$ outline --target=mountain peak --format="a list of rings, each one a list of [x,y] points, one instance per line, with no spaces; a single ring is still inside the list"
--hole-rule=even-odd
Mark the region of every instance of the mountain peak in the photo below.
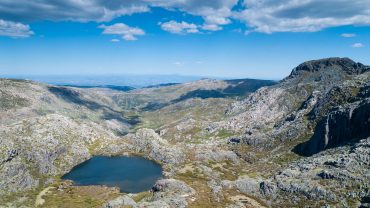
[[[303,71],[308,72],[315,72],[323,70],[327,70],[329,68],[333,68],[340,69],[344,72],[350,75],[359,74],[363,73],[367,71],[370,71],[370,67],[354,61],[348,58],[343,58],[333,57],[335,58],[330,58],[315,60],[308,61],[301,64],[295,68],[293,70],[290,76],[288,77],[294,77],[299,74]]]

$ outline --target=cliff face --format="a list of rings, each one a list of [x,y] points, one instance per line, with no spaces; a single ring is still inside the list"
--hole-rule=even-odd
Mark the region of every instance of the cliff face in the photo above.
[[[327,116],[323,118],[319,121],[314,134],[309,141],[299,145],[295,148],[296,152],[303,155],[308,156],[318,153],[321,151],[326,149],[357,142],[362,139],[370,137],[370,100],[365,100],[354,103],[347,105],[344,109],[343,107],[339,107],[330,111]]]
[[[370,109],[369,78],[364,74],[364,79],[349,81],[346,83],[335,86],[317,103],[309,114],[309,120],[317,123],[314,133],[310,140],[297,146],[295,149],[296,152],[303,155],[311,155],[319,152],[325,149],[356,142],[362,139],[365,139],[370,136]],[[366,66],[360,65],[362,69],[367,68]]]
[[[310,61],[302,64],[294,69],[291,75],[283,80],[277,85],[262,88],[244,100],[234,103],[226,112],[232,117],[225,122],[219,122],[219,128],[226,128],[237,132],[244,133],[242,139],[248,144],[261,147],[273,147],[278,143],[272,143],[271,140],[293,140],[298,139],[315,128],[317,123],[321,124],[316,128],[320,129],[322,124],[330,111],[335,111],[335,108],[344,105],[357,101],[367,99],[369,92],[364,88],[369,80],[368,73],[369,67],[345,58],[330,58],[314,61]]]

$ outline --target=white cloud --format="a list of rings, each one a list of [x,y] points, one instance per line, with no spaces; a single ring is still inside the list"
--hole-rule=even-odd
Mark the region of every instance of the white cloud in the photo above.
[[[340,35],[342,36],[340,37],[349,38],[356,37],[356,34],[352,33],[344,33]]]
[[[185,22],[184,21],[180,22],[177,22],[173,20],[171,20],[171,21],[163,23],[159,23],[162,29],[168,32],[176,34],[196,33],[199,33],[198,26],[194,24]]]
[[[204,21],[203,26],[204,30],[209,30],[213,31],[222,29],[222,25],[231,23],[232,9],[238,2],[238,0],[152,0],[18,0],[16,1],[6,0],[0,2],[0,19],[21,22],[27,22],[47,20],[56,21],[71,21],[86,22],[90,21],[101,22],[108,22],[118,17],[138,13],[150,11],[150,7],[160,7],[174,11],[180,11],[189,14],[202,17]],[[198,33],[201,26],[194,28],[189,28],[184,31],[186,33]],[[135,39],[135,36],[127,35],[125,39]]]
[[[232,19],[240,20],[246,24],[248,31],[253,32],[271,33],[278,32],[314,32],[322,30],[329,27],[333,27],[351,25],[370,25],[370,0],[364,0],[277,0],[170,0],[66,0],[4,0],[0,2],[0,19],[16,22],[28,22],[38,20],[67,21],[79,21],[81,22],[92,21],[100,22],[109,21],[121,16],[144,12],[148,12],[151,7],[160,7],[174,11],[180,11],[189,14],[201,17],[204,21],[195,28],[184,29],[183,33],[196,33],[200,30],[207,30],[212,31],[221,30],[223,26],[231,23]],[[239,1],[242,6],[236,11],[232,11]],[[128,35],[125,39],[135,39],[135,36]]]
[[[230,18],[232,15],[232,9],[238,2],[238,0],[174,0],[170,1],[166,0],[143,0],[147,2],[152,6],[158,6],[170,9],[176,9],[196,16],[200,16],[204,19],[205,25],[219,25],[217,26],[229,24],[231,22]]]
[[[135,27],[131,27],[123,23],[116,23],[116,24],[108,26],[104,25],[101,25],[98,27],[104,29],[103,34],[118,35],[119,35],[124,39],[128,41],[132,41],[137,40],[137,37],[135,36],[140,36],[145,35],[145,33],[142,29]]]
[[[120,42],[120,40],[118,39],[111,39],[111,42]]]
[[[360,48],[364,47],[364,44],[360,43],[356,43],[352,45],[351,46],[351,47],[356,48]]]
[[[218,26],[220,25],[214,24],[204,24],[202,27],[203,30],[213,31],[217,31],[222,30],[222,27]]]
[[[245,9],[242,12],[235,13],[234,17],[245,22],[248,27],[252,28],[252,31],[265,33],[284,32],[315,32],[330,27],[350,25],[370,25],[370,1],[366,0],[334,0],[330,1],[314,0],[244,0]]]
[[[200,33],[200,28],[201,30],[210,31],[217,31],[222,30],[222,26],[221,28],[218,24],[209,24],[197,25],[192,23],[188,23],[183,21],[182,22],[178,22],[174,20],[171,20],[171,21],[163,23],[159,23],[162,29],[168,32],[176,34],[198,33]]]
[[[177,10],[194,15],[203,17],[205,24],[224,25],[229,24],[232,13],[232,8],[239,0],[159,0],[18,0],[16,1],[6,0],[0,2],[0,19],[19,21],[48,20],[59,21],[65,21],[65,20],[86,22],[87,21],[95,21],[99,22],[108,21],[121,16],[135,14],[133,13],[148,12],[151,7],[160,7],[171,10]]]
[[[29,25],[27,25],[20,23],[9,21],[1,20],[0,18],[0,36],[6,36],[14,38],[25,38],[30,36],[34,34],[34,32],[30,30],[30,29]]]

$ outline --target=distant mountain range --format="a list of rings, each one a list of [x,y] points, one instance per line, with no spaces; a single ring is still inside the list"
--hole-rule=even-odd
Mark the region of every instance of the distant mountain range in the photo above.
[[[120,91],[126,92],[131,90],[135,89],[134,87],[126,86],[107,85],[95,85],[97,86],[89,85],[62,85],[60,86],[68,87],[72,87],[85,89],[100,88],[104,88]]]
[[[172,75],[0,75],[1,78],[10,78],[32,80],[38,82],[46,83],[54,85],[77,86],[87,87],[98,86],[128,86],[136,88],[140,88],[144,87],[153,86],[170,83],[182,83],[194,81],[199,80],[206,77],[198,76]]]

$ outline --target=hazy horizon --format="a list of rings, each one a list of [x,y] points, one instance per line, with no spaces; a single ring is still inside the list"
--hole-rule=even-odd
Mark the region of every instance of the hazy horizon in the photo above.
[[[122,86],[128,86],[138,88],[150,86],[155,85],[173,83],[183,83],[195,81],[203,79],[229,80],[242,79],[254,79],[263,80],[263,79],[244,77],[223,77],[201,76],[197,76],[173,74],[162,75],[154,74],[150,75],[150,74],[145,75],[141,74],[124,74],[108,75],[110,74],[102,75],[75,75],[69,74],[71,75],[0,75],[0,78],[33,80],[33,81],[55,85],[95,86],[103,86],[107,85]],[[278,80],[269,79],[275,81],[280,81]]]

